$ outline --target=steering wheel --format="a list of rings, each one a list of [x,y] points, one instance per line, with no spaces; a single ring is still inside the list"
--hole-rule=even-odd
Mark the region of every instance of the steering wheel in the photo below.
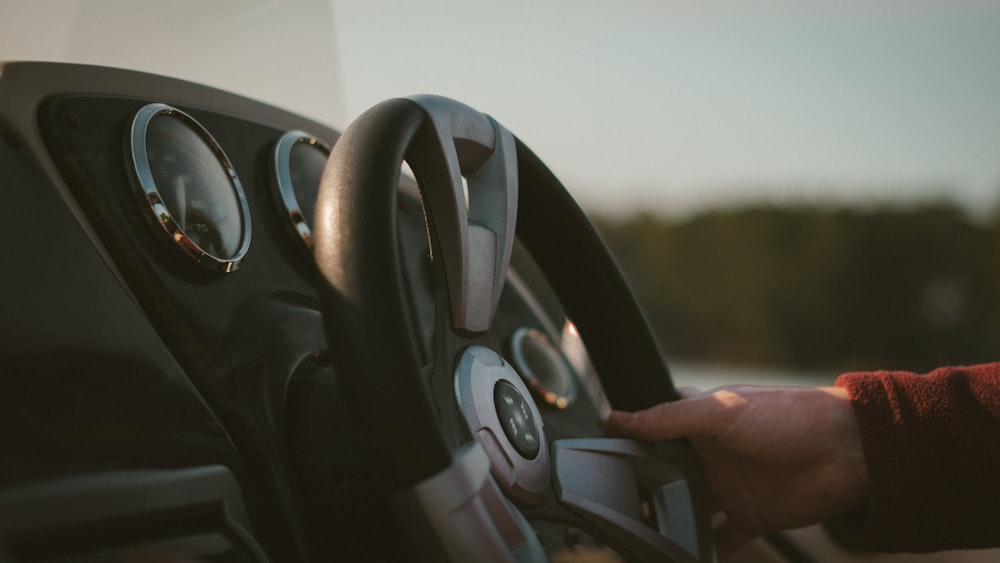
[[[447,97],[420,96],[383,102],[360,116],[336,143],[324,173],[317,204],[315,256],[323,280],[321,296],[331,356],[351,406],[362,461],[389,500],[422,558],[437,561],[544,561],[546,555],[530,524],[535,521],[557,521],[583,529],[632,561],[714,561],[707,494],[698,463],[689,447],[680,443],[652,444],[600,437],[548,440],[539,410],[522,379],[502,355],[492,324],[505,282],[515,234],[536,261],[583,338],[612,406],[633,411],[678,398],[659,349],[627,284],[593,227],[562,185],[528,148],[490,117]],[[431,358],[421,358],[414,310],[407,302],[407,278],[400,263],[396,213],[400,166],[407,161],[421,189],[435,281],[435,325]]]

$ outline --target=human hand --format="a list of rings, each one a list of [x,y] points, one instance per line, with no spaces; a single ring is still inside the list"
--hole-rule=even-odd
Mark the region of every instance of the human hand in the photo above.
[[[636,413],[613,411],[605,423],[605,431],[610,435],[655,441],[687,437],[704,463],[713,501],[727,518],[716,530],[716,544],[721,557],[728,554],[766,532],[809,525],[839,514],[864,502],[867,497],[868,480],[859,434],[846,390],[841,388],[729,386],[706,392],[685,391],[683,400],[659,405]]]

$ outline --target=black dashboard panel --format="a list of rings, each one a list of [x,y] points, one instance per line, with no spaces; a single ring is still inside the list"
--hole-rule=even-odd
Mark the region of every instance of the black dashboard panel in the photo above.
[[[205,372],[209,381],[231,379],[240,362],[231,356],[245,356],[247,342],[240,342],[241,325],[254,325],[253,319],[242,319],[241,313],[255,308],[254,303],[264,300],[290,304],[316,303],[311,266],[300,258],[276,208],[266,161],[282,130],[204,110],[183,107],[219,140],[241,177],[249,205],[252,242],[240,269],[223,276],[197,267],[150,226],[127,165],[124,130],[136,112],[150,101],[115,97],[62,97],[49,100],[41,110],[42,131],[58,166],[133,290],[180,357],[196,372]],[[303,343],[303,351],[289,353],[305,357],[322,349],[322,330],[316,326],[313,350]]]
[[[0,162],[4,177],[4,240],[21,241],[3,251],[7,269],[0,288],[3,301],[3,438],[0,471],[4,486],[97,471],[224,465],[238,477],[257,536],[275,560],[300,560],[305,550],[285,459],[284,398],[297,365],[320,356],[325,344],[309,263],[290,249],[295,242],[278,223],[264,156],[287,126],[335,139],[334,131],[279,110],[207,88],[135,72],[72,65],[6,64],[0,87],[4,140]],[[257,235],[240,277],[222,276],[196,268],[149,227],[126,165],[126,127],[138,106],[165,100],[192,111],[226,147],[251,193]],[[226,115],[203,109],[205,105],[226,109]]]

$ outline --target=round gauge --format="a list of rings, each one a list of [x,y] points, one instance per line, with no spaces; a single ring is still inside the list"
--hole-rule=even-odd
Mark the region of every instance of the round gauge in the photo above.
[[[560,408],[565,408],[573,402],[576,396],[576,388],[572,369],[564,356],[545,334],[535,329],[521,328],[514,332],[511,343],[513,363],[517,371],[536,397],[548,404]]]
[[[149,211],[156,229],[162,232],[192,260],[214,271],[231,272],[238,268],[250,245],[250,226],[247,200],[235,170],[217,142],[195,119],[178,109],[162,104],[151,104],[142,108],[133,119],[130,131],[131,162],[144,208]]]
[[[330,151],[327,145],[306,133],[297,131],[287,133],[280,138],[275,149],[273,165],[280,203],[287,215],[291,227],[311,252],[313,244],[311,231],[319,185]]]

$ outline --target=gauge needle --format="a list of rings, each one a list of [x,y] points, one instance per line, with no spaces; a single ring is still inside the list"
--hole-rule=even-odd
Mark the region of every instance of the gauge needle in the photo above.
[[[187,208],[186,187],[186,183],[183,175],[176,175],[173,182],[175,197],[177,203],[176,208],[178,215],[178,224],[183,231],[186,227],[186,214]]]

